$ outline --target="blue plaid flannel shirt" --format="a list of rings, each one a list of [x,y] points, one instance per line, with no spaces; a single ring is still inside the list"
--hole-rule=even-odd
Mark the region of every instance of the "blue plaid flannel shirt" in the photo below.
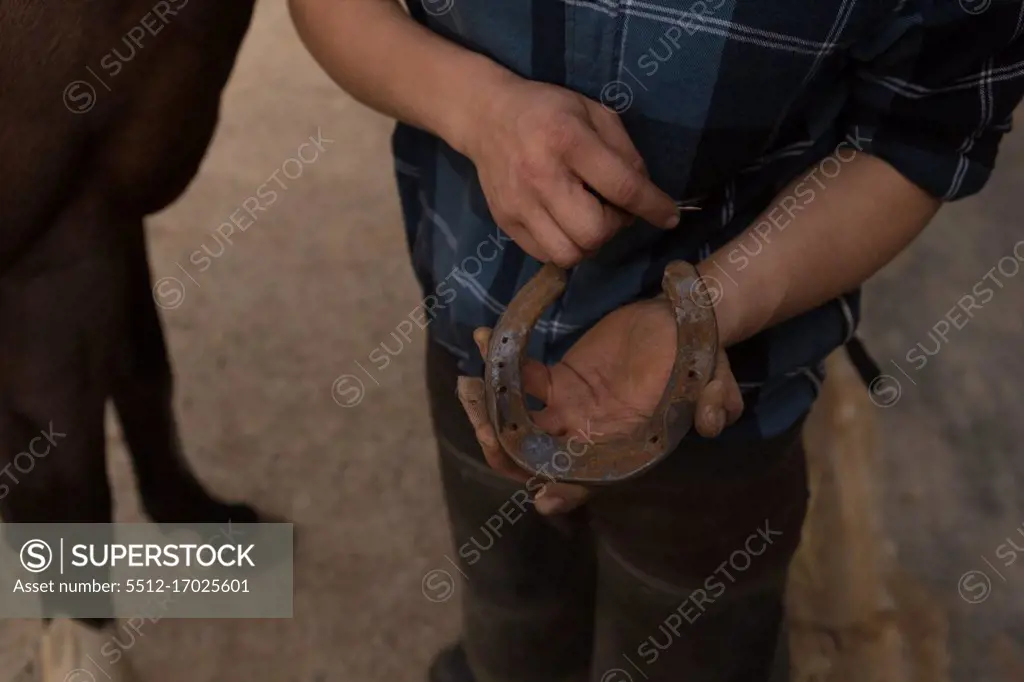
[[[560,85],[588,96],[619,113],[654,182],[678,201],[699,200],[702,211],[684,213],[682,225],[668,233],[638,221],[570,272],[566,294],[543,316],[530,341],[530,356],[555,363],[588,328],[619,306],[659,293],[663,268],[671,260],[699,261],[750,226],[788,183],[803,175],[790,200],[806,205],[823,191],[822,177],[835,177],[853,146],[883,159],[930,194],[949,201],[980,191],[992,170],[1001,136],[1011,129],[1012,112],[1024,94],[1024,1],[1002,0],[412,0],[409,10],[415,20],[451,41],[485,55],[526,78]],[[459,357],[461,371],[479,377],[483,367],[470,334],[479,325],[493,326],[512,296],[540,267],[495,226],[472,163],[434,136],[400,123],[393,134],[393,151],[409,250],[431,319],[433,339]],[[786,430],[808,412],[823,379],[823,359],[852,336],[859,320],[859,291],[851,292],[727,350],[747,404],[743,417],[721,437],[766,438]],[[770,239],[771,225],[762,234],[729,258],[751,258]]]

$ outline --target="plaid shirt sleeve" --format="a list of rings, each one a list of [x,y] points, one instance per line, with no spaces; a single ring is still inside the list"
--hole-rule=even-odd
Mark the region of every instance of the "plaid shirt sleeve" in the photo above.
[[[993,168],[1001,138],[1011,128],[1013,111],[1024,95],[1024,0],[921,0],[908,0],[883,29],[853,49],[854,75],[845,121],[850,136],[863,150],[888,162],[907,178],[938,199],[955,200],[974,194],[984,186]]]

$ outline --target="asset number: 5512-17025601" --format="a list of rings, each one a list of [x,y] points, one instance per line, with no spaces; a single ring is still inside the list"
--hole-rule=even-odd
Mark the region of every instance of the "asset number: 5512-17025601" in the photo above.
[[[220,592],[241,593],[249,593],[248,579],[181,579],[169,580],[157,579],[130,579],[126,581],[125,592],[170,593],[184,593],[189,592],[216,593]]]

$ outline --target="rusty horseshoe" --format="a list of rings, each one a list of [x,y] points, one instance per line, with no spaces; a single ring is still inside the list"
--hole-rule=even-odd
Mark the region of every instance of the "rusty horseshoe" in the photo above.
[[[521,378],[522,360],[532,329],[546,308],[562,294],[566,286],[566,272],[551,264],[545,265],[515,296],[493,330],[485,366],[485,393],[489,419],[503,448],[519,466],[532,473],[540,473],[559,481],[592,484],[616,483],[638,475],[660,461],[677,446],[692,426],[698,397],[714,371],[718,341],[712,294],[693,265],[684,261],[673,261],[664,270],[662,288],[674,310],[677,330],[676,356],[671,376],[650,421],[631,436],[611,441],[573,445],[570,438],[553,436],[537,428],[530,418],[524,399]]]

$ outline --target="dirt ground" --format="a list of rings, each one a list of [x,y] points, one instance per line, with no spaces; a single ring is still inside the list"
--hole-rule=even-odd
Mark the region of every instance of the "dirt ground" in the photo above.
[[[422,579],[433,570],[457,575],[445,559],[449,547],[421,376],[422,335],[418,336],[381,372],[363,375],[367,355],[417,306],[418,293],[407,261],[388,155],[389,122],[356,104],[327,81],[299,44],[281,0],[263,0],[227,93],[221,127],[199,177],[182,200],[150,221],[155,276],[179,288],[163,312],[176,367],[178,407],[184,441],[205,482],[223,494],[250,500],[299,524],[294,620],[165,620],[145,627],[130,654],[142,679],[199,682],[257,680],[320,682],[419,680],[433,651],[457,635],[458,584],[444,600],[425,598]],[[906,357],[918,343],[934,351],[929,332],[1024,236],[1020,194],[1024,183],[1024,134],[1018,132],[1004,143],[1000,169],[982,196],[946,208],[920,241],[867,286],[863,335],[901,390],[895,405],[877,408],[839,363],[812,439],[815,494],[804,553],[794,567],[793,639],[802,681],[1024,681],[1018,647],[1024,648],[1024,562],[1007,549],[1008,537],[1024,548],[1021,440],[1024,436],[1024,357],[1024,274],[1001,275],[994,296],[918,367]],[[280,192],[276,203],[204,269],[189,259],[204,244],[216,249],[211,234],[310,138],[322,133],[323,152]],[[6,670],[21,666],[37,633],[33,622],[0,623],[0,661]],[[120,520],[141,520],[124,451],[112,429],[112,463]],[[366,389],[357,406],[339,407],[331,388],[342,375],[360,376]],[[877,440],[863,428],[877,421]]]

